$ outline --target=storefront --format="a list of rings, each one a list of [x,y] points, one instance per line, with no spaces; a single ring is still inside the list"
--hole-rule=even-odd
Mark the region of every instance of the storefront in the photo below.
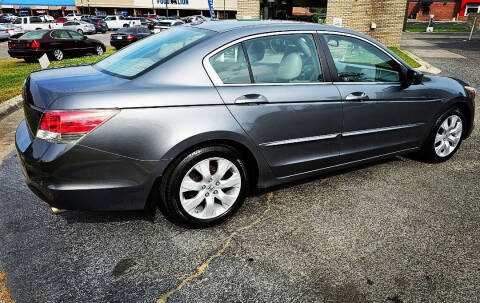
[[[37,15],[50,15],[55,17],[70,13],[72,11],[76,11],[75,4],[75,0],[0,0],[0,11],[3,13],[12,13],[16,14],[20,16]]]

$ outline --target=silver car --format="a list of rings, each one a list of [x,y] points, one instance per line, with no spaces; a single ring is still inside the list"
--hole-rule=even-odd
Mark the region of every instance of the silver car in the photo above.
[[[0,41],[4,40],[8,40],[10,38],[10,34],[8,33],[7,28],[1,25],[0,26]]]
[[[369,37],[346,29],[306,23],[246,21],[222,21],[176,27],[141,40],[95,64],[33,72],[26,81],[23,89],[25,120],[19,125],[16,135],[16,146],[27,184],[41,198],[57,209],[122,210],[141,209],[156,203],[170,219],[179,224],[195,227],[212,225],[226,219],[238,209],[247,195],[259,188],[265,188],[336,170],[406,153],[416,153],[424,160],[435,163],[446,161],[453,156],[473,130],[475,89],[458,79],[421,74],[381,44]]]
[[[85,34],[96,33],[96,30],[94,25],[88,22],[82,21],[69,21],[65,23],[64,22],[63,28],[69,30],[75,31],[81,34]]]

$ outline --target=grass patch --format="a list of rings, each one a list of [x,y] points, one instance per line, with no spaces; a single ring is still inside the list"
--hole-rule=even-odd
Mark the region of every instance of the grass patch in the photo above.
[[[389,49],[397,55],[411,66],[411,67],[416,68],[420,67],[421,65],[416,61],[412,58],[396,47],[389,47]]]
[[[22,89],[23,82],[32,71],[41,69],[40,64],[38,63],[27,63],[20,59],[14,59],[10,60],[4,60],[0,61],[0,103],[5,101],[20,94]],[[115,52],[114,47],[108,47],[107,50],[103,56],[89,56],[67,59],[60,61],[52,61],[49,67],[59,67],[93,63]]]
[[[456,27],[448,26],[434,26],[434,32],[450,33],[457,32],[468,32],[468,28],[465,26],[454,26]],[[405,30],[407,32],[426,32],[426,26],[407,26]]]

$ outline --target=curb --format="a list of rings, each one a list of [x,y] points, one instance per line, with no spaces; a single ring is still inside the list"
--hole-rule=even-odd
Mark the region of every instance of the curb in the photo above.
[[[21,107],[23,99],[21,95],[19,95],[6,101],[2,103],[0,103],[0,120],[1,120],[11,113],[15,111]]]
[[[420,67],[416,68],[416,70],[427,73],[433,74],[437,74],[441,73],[441,70],[438,68],[434,66],[417,56],[407,49],[401,49],[402,51],[416,61],[421,65]]]

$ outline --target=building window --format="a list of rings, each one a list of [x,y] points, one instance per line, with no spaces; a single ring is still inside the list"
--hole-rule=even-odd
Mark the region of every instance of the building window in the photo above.
[[[480,13],[480,4],[467,4],[466,7],[465,11],[464,16],[468,16],[471,13]]]

